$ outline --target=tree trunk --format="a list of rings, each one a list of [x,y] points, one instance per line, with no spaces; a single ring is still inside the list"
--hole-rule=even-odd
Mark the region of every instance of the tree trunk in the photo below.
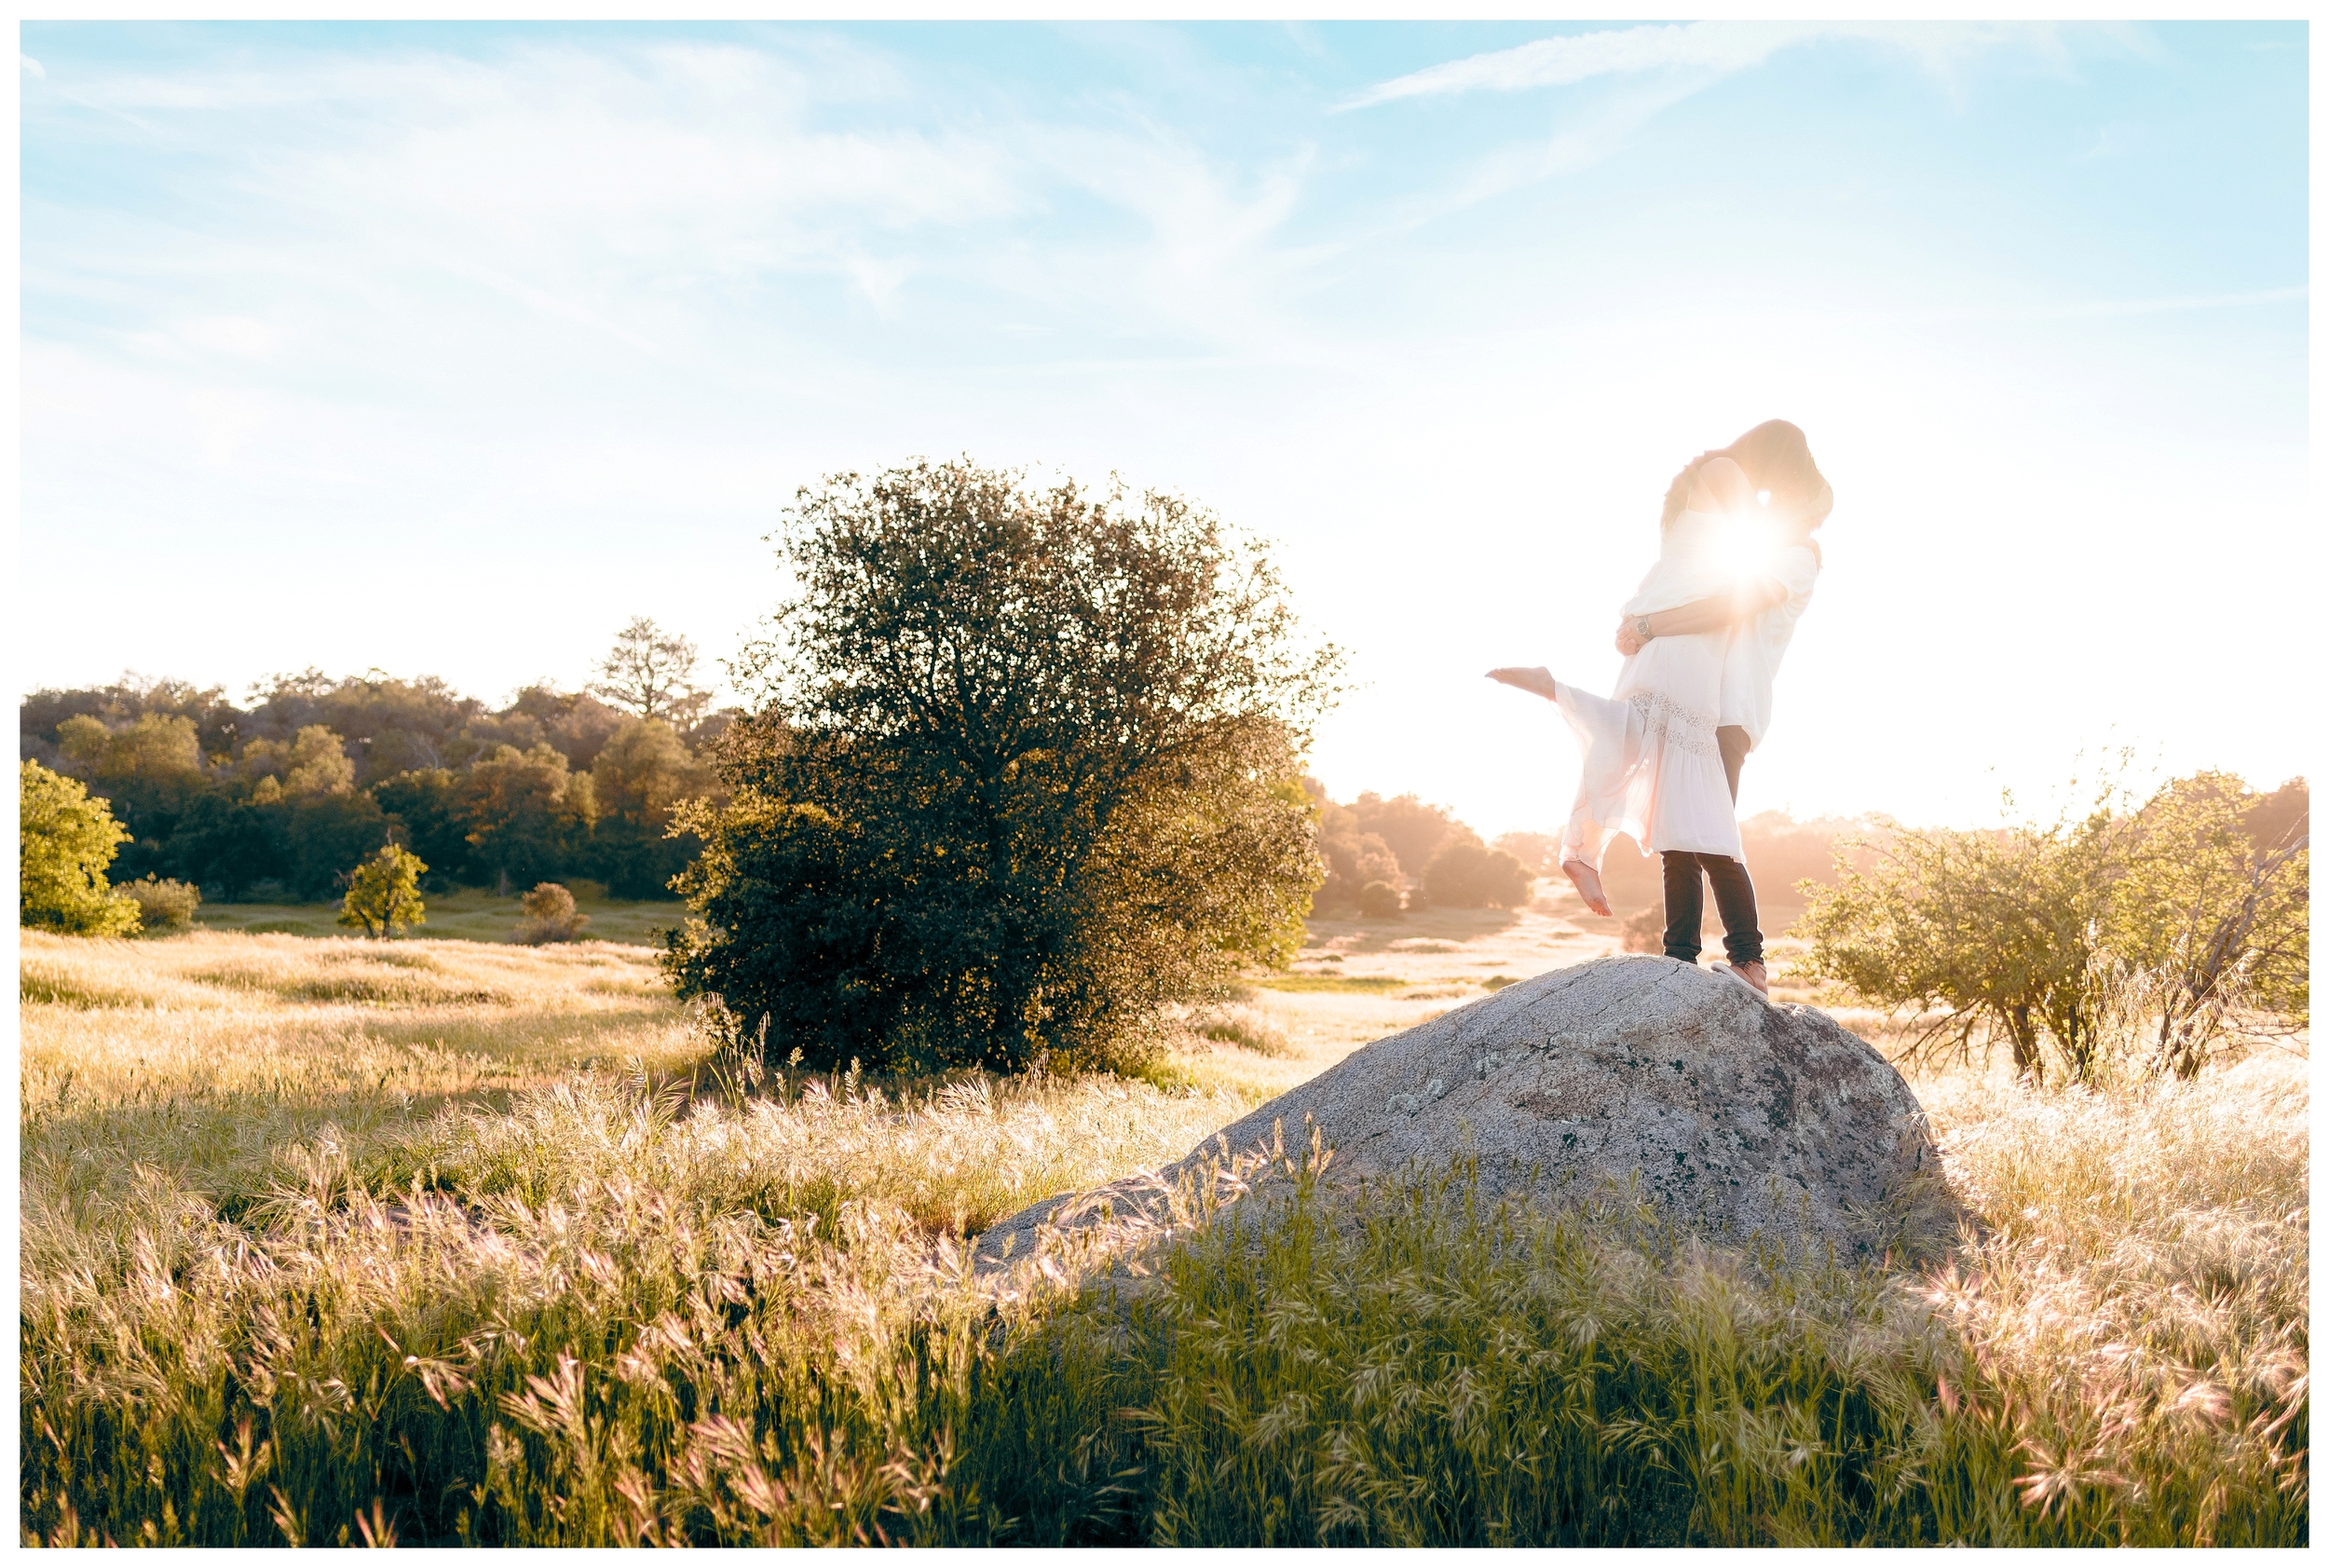
[[[2043,1083],[2043,1067],[2030,1009],[2027,1004],[2015,1004],[2009,1009],[2009,1029],[2017,1071],[2027,1074],[2036,1083]]]

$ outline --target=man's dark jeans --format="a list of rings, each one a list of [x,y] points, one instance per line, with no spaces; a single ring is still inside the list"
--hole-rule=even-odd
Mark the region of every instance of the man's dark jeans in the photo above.
[[[1755,896],[1750,878],[1743,863],[1726,856],[1689,852],[1661,852],[1665,904],[1668,920],[1663,940],[1665,955],[1695,964],[1701,951],[1704,880],[1713,883],[1718,911],[1723,922],[1725,953],[1734,966],[1762,961],[1764,954]],[[1716,732],[1730,794],[1736,803],[1740,770],[1750,745],[1743,727],[1723,726]]]

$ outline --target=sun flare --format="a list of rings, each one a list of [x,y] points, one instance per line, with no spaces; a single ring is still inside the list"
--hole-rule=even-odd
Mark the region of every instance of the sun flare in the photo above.
[[[1777,555],[1780,542],[1773,520],[1758,507],[1734,511],[1726,517],[1711,546],[1722,565],[1736,577],[1746,578],[1768,571]]]

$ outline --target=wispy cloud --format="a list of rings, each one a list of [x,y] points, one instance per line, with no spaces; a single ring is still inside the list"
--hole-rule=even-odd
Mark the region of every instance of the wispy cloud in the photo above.
[[[1507,49],[1478,54],[1394,77],[1360,93],[1342,107],[1361,108],[1401,100],[1488,91],[1507,92],[1572,85],[1600,77],[1654,72],[1688,73],[1709,81],[1761,65],[1784,48],[1822,40],[1851,39],[1878,44],[1910,55],[1944,82],[1966,61],[2009,45],[2025,48],[2058,68],[2067,60],[2057,26],[2044,23],[1706,22],[1650,25],[1550,36]],[[2145,36],[2119,30],[2119,42],[2139,51],[2146,48]]]
[[[1512,143],[1477,158],[1451,182],[1423,199],[1410,202],[1392,229],[1411,228],[1506,192],[1588,167],[1618,152],[1633,134],[1668,108],[1737,75],[1761,66],[1784,49],[1812,43],[1854,41],[1910,59],[1954,103],[1963,103],[1965,67],[1982,58],[2010,48],[2049,75],[2069,74],[2069,55],[2059,27],[2048,23],[1709,22],[1619,28],[1547,37],[1510,48],[1474,55],[1385,80],[1337,106],[1339,113],[1408,100],[1569,87],[1606,77],[1621,81],[1546,139]],[[2152,53],[2152,42],[2140,29],[2104,29],[2098,33],[2127,52]]]
[[[1645,26],[1543,38],[1513,48],[1479,54],[1414,72],[1377,85],[1355,97],[1347,107],[1361,107],[1405,99],[1487,91],[1512,91],[1575,84],[1594,77],[1682,68],[1730,73],[1760,64],[1779,48],[1820,33],[1819,24],[1700,22],[1683,25]]]

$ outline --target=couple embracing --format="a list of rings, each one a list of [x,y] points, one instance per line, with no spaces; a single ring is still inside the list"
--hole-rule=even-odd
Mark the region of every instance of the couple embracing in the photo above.
[[[1760,992],[1768,991],[1753,886],[1745,863],[1735,807],[1741,767],[1770,724],[1774,676],[1821,567],[1814,534],[1832,510],[1832,495],[1797,426],[1774,419],[1693,460],[1675,477],[1664,500],[1659,557],[1624,609],[1615,645],[1626,660],[1611,697],[1595,696],[1539,667],[1493,669],[1491,677],[1555,702],[1584,748],[1584,776],[1561,840],[1560,866],[1594,914],[1610,915],[1599,875],[1610,841],[1622,832],[1661,857],[1666,910],[1665,954],[1694,964],[1700,954],[1704,884],[1711,882],[1724,931],[1727,971]]]

